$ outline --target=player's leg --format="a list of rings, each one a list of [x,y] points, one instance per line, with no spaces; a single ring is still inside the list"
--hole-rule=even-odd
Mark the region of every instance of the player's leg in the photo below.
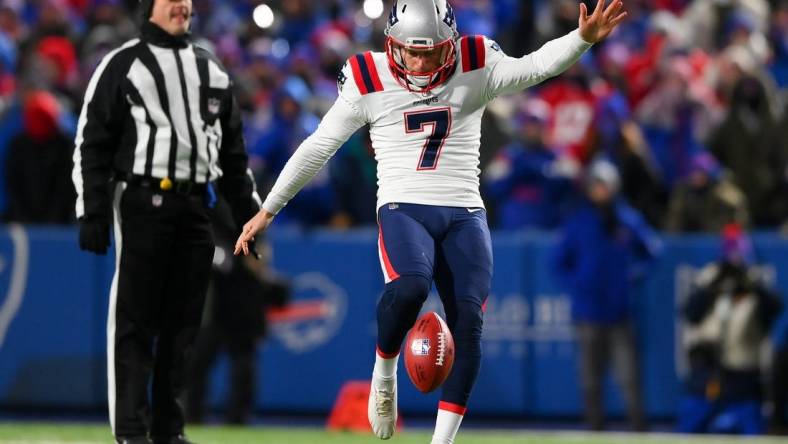
[[[227,402],[225,419],[228,424],[246,424],[251,416],[255,391],[256,347],[258,338],[256,334],[245,331],[231,333],[229,337],[228,347],[231,363],[231,383],[230,394]]]
[[[771,373],[772,377],[772,396],[773,408],[771,424],[772,431],[775,433],[788,433],[788,345],[783,345],[774,354]]]
[[[396,386],[396,371],[401,344],[407,332],[414,323],[430,289],[434,258],[434,240],[416,213],[427,210],[424,206],[404,205],[386,205],[379,210],[379,255],[386,283],[385,288],[377,307],[378,335],[376,358],[369,401],[368,416],[375,435],[384,440],[392,437],[396,424],[397,403]]]
[[[152,348],[161,323],[160,300],[165,285],[172,247],[170,225],[167,219],[169,208],[153,206],[150,189],[131,187],[123,191],[125,184],[120,184],[116,186],[114,204],[114,222],[117,268],[112,282],[107,325],[107,347],[108,395],[110,422],[116,439],[147,436],[150,423],[148,388],[153,366]]]
[[[634,343],[633,333],[629,325],[625,324],[611,326],[610,330],[613,361],[613,366],[620,386],[625,395],[627,406],[627,413],[631,428],[635,431],[644,431],[647,427],[643,405],[642,393],[640,383],[638,358]]]
[[[153,418],[151,433],[154,443],[169,442],[172,438],[183,434],[185,415],[183,405],[185,372],[195,336],[199,330],[214,252],[213,234],[208,213],[200,196],[177,196],[180,211],[176,242],[172,256],[173,266],[168,284],[161,302],[163,316],[162,329],[156,345],[152,397]]]
[[[490,291],[493,264],[491,242],[484,210],[472,212],[462,208],[455,210],[454,222],[436,253],[436,283],[446,312],[447,324],[452,332],[455,343],[455,360],[451,373],[444,384],[432,442],[436,444],[449,444],[453,442],[466,410],[467,403],[479,371],[482,353],[481,342],[483,315],[483,305]]]
[[[584,400],[584,415],[587,426],[592,430],[601,430],[604,426],[604,421],[602,395],[602,386],[608,360],[606,349],[605,329],[601,326],[587,323],[579,323],[576,327],[576,334],[579,350],[579,369],[582,392]]]

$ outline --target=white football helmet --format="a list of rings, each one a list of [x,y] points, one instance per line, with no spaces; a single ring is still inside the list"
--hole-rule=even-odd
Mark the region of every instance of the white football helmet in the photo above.
[[[447,0],[397,0],[392,7],[387,25],[384,32],[386,36],[386,51],[391,69],[398,81],[409,91],[426,92],[444,83],[454,71],[456,59],[456,40],[458,36],[454,11]],[[440,66],[434,70],[426,72],[409,71],[405,65],[402,53],[403,49],[441,50]]]

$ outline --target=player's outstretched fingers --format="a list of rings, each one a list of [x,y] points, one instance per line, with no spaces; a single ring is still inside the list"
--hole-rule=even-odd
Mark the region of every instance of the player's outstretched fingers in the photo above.
[[[598,0],[598,2],[596,6],[592,15],[596,17],[598,17],[604,12],[605,8],[605,0]]]

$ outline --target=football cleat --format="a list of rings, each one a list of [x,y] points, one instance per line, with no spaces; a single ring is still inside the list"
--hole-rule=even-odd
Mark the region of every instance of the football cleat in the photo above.
[[[396,374],[390,377],[385,378],[374,372],[371,384],[368,405],[368,418],[374,434],[381,439],[387,439],[391,438],[395,431],[397,419],[397,385]]]

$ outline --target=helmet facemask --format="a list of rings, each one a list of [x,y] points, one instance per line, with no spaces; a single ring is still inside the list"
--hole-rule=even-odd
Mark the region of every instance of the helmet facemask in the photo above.
[[[453,72],[456,60],[456,45],[455,40],[451,38],[434,45],[430,39],[409,39],[411,42],[401,42],[388,35],[385,45],[390,68],[398,82],[409,91],[426,93],[446,82]],[[405,59],[405,51],[439,51],[438,67],[427,71],[419,71],[408,69]]]

